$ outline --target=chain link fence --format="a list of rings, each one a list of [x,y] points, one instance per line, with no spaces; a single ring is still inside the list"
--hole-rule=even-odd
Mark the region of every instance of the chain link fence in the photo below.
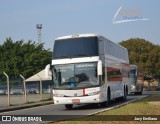
[[[52,99],[52,88],[53,84],[51,80],[47,81],[42,81],[42,99],[40,96],[40,82],[36,81],[37,82],[26,82],[26,88],[27,98],[27,102],[34,102]],[[17,104],[21,104],[25,103],[24,92],[23,79],[19,77],[14,78],[12,77],[11,76],[9,80],[10,84],[10,101],[11,105]],[[7,95],[8,97],[7,84],[6,77],[0,77],[0,106],[8,105],[7,104]]]

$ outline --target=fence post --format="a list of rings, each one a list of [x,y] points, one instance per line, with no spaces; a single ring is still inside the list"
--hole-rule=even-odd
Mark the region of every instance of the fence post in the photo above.
[[[41,77],[37,74],[38,78],[39,76],[40,82],[40,97],[41,101],[43,98],[43,94],[42,91],[43,93],[42,88],[43,90],[42,85],[42,81]]]
[[[20,77],[24,80],[23,81],[24,92],[25,104],[27,101],[27,97],[26,88],[26,84],[25,79],[20,73]]]
[[[4,72],[2,73],[6,76],[7,80],[7,86],[8,98],[8,106],[10,106],[10,89],[9,80],[9,76]]]

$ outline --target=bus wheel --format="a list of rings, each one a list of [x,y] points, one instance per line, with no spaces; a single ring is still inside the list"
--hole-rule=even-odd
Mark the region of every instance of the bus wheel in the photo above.
[[[142,91],[141,91],[136,94],[138,95],[142,95]]]
[[[66,104],[65,107],[67,109],[72,109],[73,105],[74,104]]]
[[[121,98],[124,100],[128,99],[127,98],[127,92],[125,87],[124,89],[124,96]]]
[[[142,95],[142,91],[138,93],[140,94],[138,95]]]
[[[105,101],[100,104],[101,107],[107,107],[109,105],[111,96],[110,91],[110,89],[108,89],[107,97],[107,101]]]
[[[138,93],[136,92],[133,94],[138,95]]]

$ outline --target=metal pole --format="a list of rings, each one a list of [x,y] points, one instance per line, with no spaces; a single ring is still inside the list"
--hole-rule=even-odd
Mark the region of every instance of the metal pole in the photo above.
[[[42,101],[42,81],[41,77],[37,74],[38,78],[39,76],[40,82],[40,97]]]
[[[26,88],[26,84],[25,79],[20,73],[20,77],[24,80],[23,81],[24,92],[25,104],[27,101],[27,97]]]
[[[42,80],[40,80],[40,97],[42,101]]]
[[[49,84],[49,91],[50,97],[50,99],[52,94],[51,93],[51,86]]]
[[[10,106],[10,89],[9,80],[9,76],[4,72],[3,72],[7,79],[7,84],[8,96],[8,106]]]
[[[38,43],[41,44],[42,42],[41,38],[41,34],[42,24],[37,24],[37,28],[38,36]]]

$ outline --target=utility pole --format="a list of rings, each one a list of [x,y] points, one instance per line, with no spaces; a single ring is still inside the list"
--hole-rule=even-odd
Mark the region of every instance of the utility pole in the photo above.
[[[38,38],[38,44],[41,44],[42,43],[41,34],[42,24],[37,24],[36,28],[37,26]]]

